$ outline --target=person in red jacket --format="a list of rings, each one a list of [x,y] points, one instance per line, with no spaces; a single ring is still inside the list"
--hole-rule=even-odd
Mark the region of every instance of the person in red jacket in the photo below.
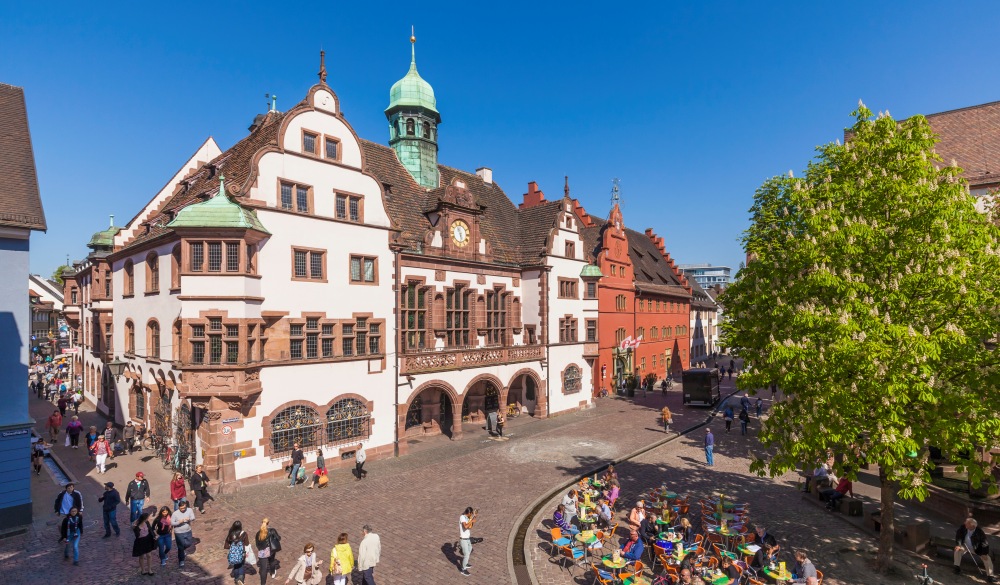
[[[840,500],[848,494],[853,498],[853,484],[845,475],[839,482],[836,488],[824,490],[822,494],[828,501],[826,508],[829,511],[833,511]]]
[[[186,501],[186,492],[185,481],[182,474],[179,472],[175,472],[169,485],[170,489],[170,496],[173,501],[175,511],[177,510],[181,501]]]
[[[54,442],[58,437],[62,422],[63,417],[57,408],[47,420],[47,425],[51,440]]]

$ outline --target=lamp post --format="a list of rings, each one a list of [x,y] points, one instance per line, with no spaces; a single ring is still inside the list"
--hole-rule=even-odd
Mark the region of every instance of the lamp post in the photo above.
[[[116,356],[112,361],[107,364],[110,371],[117,381],[123,373],[128,364],[127,362],[122,361]]]

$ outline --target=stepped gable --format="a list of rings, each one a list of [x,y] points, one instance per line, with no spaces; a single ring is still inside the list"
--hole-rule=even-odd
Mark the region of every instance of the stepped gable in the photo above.
[[[636,287],[641,290],[663,294],[690,296],[690,292],[672,266],[672,261],[668,261],[656,244],[645,234],[626,228],[626,235],[629,246],[629,255],[632,262]]]
[[[262,149],[269,146],[278,147],[277,136],[284,114],[279,112],[268,112],[260,125],[249,134],[207,164],[201,166],[186,178],[177,192],[166,200],[157,214],[150,217],[148,230],[125,244],[126,248],[134,246],[172,232],[172,229],[165,227],[181,209],[191,204],[203,201],[205,195],[210,196],[218,191],[218,177],[220,173],[226,175],[227,192],[234,195],[239,195],[241,190],[245,188],[254,171],[253,157]]]
[[[0,226],[5,226],[38,230],[47,230],[46,222],[40,196],[23,89],[22,88],[0,83]]]
[[[933,114],[925,115],[933,131],[939,135],[940,141],[934,148],[945,164],[950,164],[953,158],[963,170],[963,176],[973,187],[992,184],[1000,182],[1000,101]]]
[[[556,225],[558,216],[562,208],[563,201],[542,202],[532,207],[518,210],[520,218],[520,242],[522,255],[521,262],[526,266],[542,264],[542,258],[548,250],[549,237]]]

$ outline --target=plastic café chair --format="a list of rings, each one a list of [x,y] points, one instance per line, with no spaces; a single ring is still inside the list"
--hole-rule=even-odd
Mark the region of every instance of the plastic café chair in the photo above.
[[[715,557],[710,557],[706,563],[709,569],[714,571],[718,567],[719,563],[719,559]]]
[[[625,572],[619,573],[618,578],[623,582],[626,580],[641,574],[644,567],[642,561],[636,560],[632,565],[630,573]]]
[[[818,585],[822,585],[823,581],[823,575],[822,571],[817,570],[817,581]]]
[[[555,556],[555,550],[567,546],[573,543],[571,539],[562,535],[561,529],[557,527],[550,528],[551,541],[550,556]]]
[[[582,549],[571,548],[567,546],[564,546],[560,548],[563,558],[568,559],[571,563],[566,567],[572,579],[572,572],[571,568],[578,565],[584,557],[585,553]]]
[[[602,570],[595,564],[591,563],[591,567],[594,575],[594,583],[601,585],[612,585],[615,577],[609,572]]]

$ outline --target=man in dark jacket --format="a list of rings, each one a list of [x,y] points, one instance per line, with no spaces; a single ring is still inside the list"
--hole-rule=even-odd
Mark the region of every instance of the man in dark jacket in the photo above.
[[[130,505],[130,523],[134,523],[142,513],[144,505],[145,499],[150,496],[149,484],[142,472],[137,472],[134,479],[128,485],[126,489],[126,503]]]
[[[204,504],[208,501],[215,499],[208,492],[210,481],[202,465],[197,465],[194,472],[189,479],[191,489],[195,496],[194,505],[200,514],[205,514]]]
[[[962,557],[966,554],[979,557],[985,567],[987,575],[986,579],[988,583],[995,583],[989,543],[983,530],[978,527],[978,522],[970,517],[956,530],[956,545],[954,549],[954,574],[960,574]]]
[[[136,432],[136,428],[130,419],[123,429],[122,435],[125,442],[125,446],[128,454],[131,454],[135,446]]]
[[[104,430],[103,433],[109,445],[109,458],[113,459],[115,456],[115,446],[119,437],[118,431],[114,427],[113,422],[108,421]]]
[[[120,535],[120,531],[117,521],[117,507],[121,502],[120,494],[114,487],[113,481],[105,483],[105,492],[97,500],[102,503],[103,517],[105,532],[104,538],[109,538],[113,527],[116,537]]]
[[[77,490],[76,492],[74,483],[68,483],[65,487],[64,491],[59,493],[56,498],[54,504],[54,510],[55,514],[64,516],[69,514],[70,509],[75,507],[79,511],[84,510],[82,495]]]

